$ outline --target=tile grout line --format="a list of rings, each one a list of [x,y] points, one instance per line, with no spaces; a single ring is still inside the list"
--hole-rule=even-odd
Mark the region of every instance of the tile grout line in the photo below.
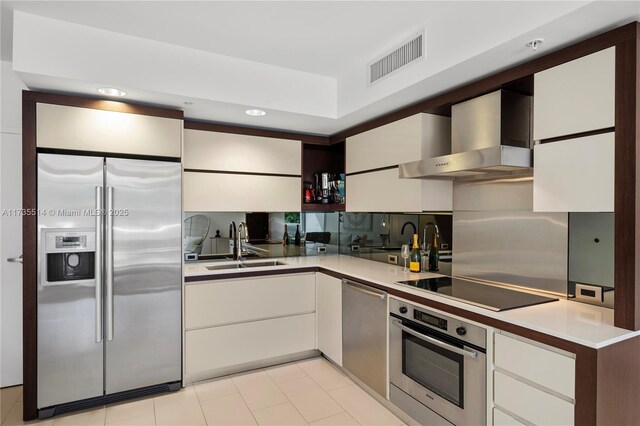
[[[238,392],[239,396],[240,396],[251,415],[254,419],[254,420],[257,426],[259,423],[253,412],[248,405],[248,404],[234,380],[230,377],[230,379],[232,383]],[[206,416],[205,419],[206,421]]]
[[[202,406],[202,402],[194,385],[192,384],[189,385],[193,388],[193,392],[195,393],[198,404],[201,411],[202,416],[205,421],[205,425],[209,425],[208,424],[204,410]]]
[[[301,417],[306,423],[308,425],[311,423],[307,421],[305,416],[301,413],[294,403],[291,401],[283,390],[275,380],[267,373],[266,372],[267,375],[285,397],[286,398],[288,402]],[[298,366],[298,367],[305,375],[305,377],[309,377],[310,378],[307,373],[303,369]],[[298,362],[299,361],[295,361],[290,363],[289,364],[297,366]],[[297,379],[291,379],[286,382],[290,381],[295,380]],[[283,364],[286,365],[288,364]],[[299,379],[301,378],[296,378]],[[284,404],[279,404],[282,405]]]

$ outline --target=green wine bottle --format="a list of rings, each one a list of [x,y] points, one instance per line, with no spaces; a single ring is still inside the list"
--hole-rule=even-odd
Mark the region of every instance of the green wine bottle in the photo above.
[[[438,241],[438,237],[437,233],[434,233],[430,249],[429,251],[428,268],[429,271],[435,272],[439,270],[439,256]]]

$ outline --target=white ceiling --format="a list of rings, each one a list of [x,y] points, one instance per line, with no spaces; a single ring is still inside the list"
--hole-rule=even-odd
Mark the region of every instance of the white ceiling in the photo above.
[[[205,1],[2,1],[2,60],[13,60],[15,70],[30,88],[96,95],[96,85],[110,84],[125,89],[133,100],[182,108],[190,118],[324,134],[329,134],[541,54],[633,20],[640,20],[640,4],[636,1],[529,1],[503,2],[365,1],[227,2]],[[426,27],[426,58],[371,86],[367,84],[367,64]],[[545,44],[534,54],[524,46],[533,37],[545,37]],[[249,107],[264,108],[269,114],[256,118],[242,114]],[[109,50],[118,60],[106,64],[100,55]],[[14,29],[13,11],[24,12],[19,19]],[[186,99],[194,105],[184,106]]]

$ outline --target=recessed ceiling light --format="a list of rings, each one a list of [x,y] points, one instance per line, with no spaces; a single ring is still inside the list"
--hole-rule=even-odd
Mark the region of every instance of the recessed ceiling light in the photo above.
[[[258,109],[249,109],[245,111],[246,114],[252,116],[262,116],[266,115],[266,112],[262,110]]]
[[[111,96],[121,97],[126,96],[126,92],[122,90],[116,88],[108,87],[102,87],[97,89],[98,92],[104,95]]]

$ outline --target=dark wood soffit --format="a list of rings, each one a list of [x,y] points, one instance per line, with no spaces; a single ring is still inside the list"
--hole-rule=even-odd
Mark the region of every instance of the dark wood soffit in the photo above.
[[[52,93],[25,90],[23,93],[23,100],[42,103],[85,108],[111,111],[142,115],[159,117],[177,119],[183,119],[184,115],[183,111],[147,105],[94,98],[67,95]]]
[[[280,130],[257,128],[240,126],[220,123],[198,121],[188,120],[184,120],[184,129],[236,134],[263,137],[282,139],[296,140],[301,141],[306,144],[323,145],[329,145],[329,137],[292,132]]]
[[[612,46],[627,40],[635,39],[640,23],[633,22],[580,42],[525,63],[469,83],[440,95],[420,101],[408,106],[341,131],[330,136],[331,143],[336,143],[344,140],[349,137],[418,113],[436,109],[442,106],[456,103],[496,90],[509,83],[541,71],[581,57]]]
[[[37,265],[37,247],[36,243],[37,225],[37,217],[32,215],[27,215],[22,217],[23,235],[22,239],[23,249],[23,375],[23,420],[31,420],[37,417],[37,291],[37,281],[36,277]],[[35,209],[37,204],[36,187],[37,183],[36,127],[35,123],[36,109],[35,102],[25,100],[23,95],[22,112],[22,209]]]

